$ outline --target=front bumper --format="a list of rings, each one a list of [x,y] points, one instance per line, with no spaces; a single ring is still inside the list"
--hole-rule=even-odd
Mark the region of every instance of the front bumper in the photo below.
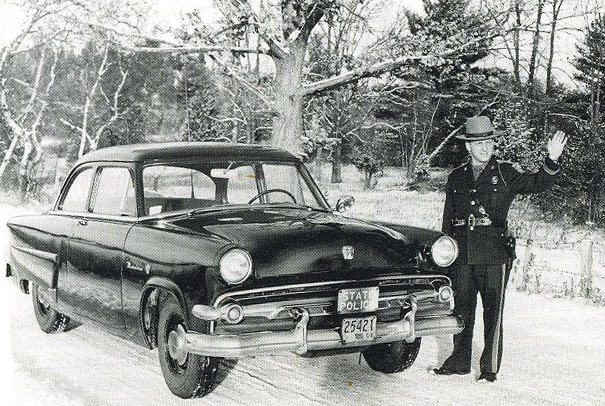
[[[303,355],[309,352],[355,348],[363,349],[371,345],[403,341],[412,342],[418,337],[433,335],[454,334],[461,332],[464,326],[463,321],[452,313],[453,305],[453,297],[440,302],[438,289],[425,289],[413,292],[393,292],[380,298],[380,310],[405,309],[403,317],[397,320],[387,321],[377,321],[375,338],[370,341],[343,342],[339,327],[319,328],[310,323],[312,318],[325,316],[330,313],[333,305],[326,298],[303,301],[298,300],[263,303],[244,307],[244,312],[248,316],[263,314],[270,319],[283,319],[288,314],[297,321],[293,328],[281,331],[265,331],[229,333],[213,331],[208,334],[180,331],[178,341],[183,351],[206,356],[236,358],[265,355],[276,355],[288,352]],[[215,322],[220,318],[220,305],[228,302],[224,297],[215,302],[216,307],[206,306],[195,306],[193,312],[196,317]]]

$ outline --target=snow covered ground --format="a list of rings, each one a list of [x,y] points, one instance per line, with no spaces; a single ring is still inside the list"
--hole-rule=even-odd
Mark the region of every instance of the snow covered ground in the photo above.
[[[424,338],[417,362],[408,370],[398,374],[386,375],[372,371],[356,354],[312,359],[289,356],[249,359],[224,363],[222,382],[208,397],[186,402],[172,395],[164,384],[156,353],[106,334],[89,325],[84,325],[65,333],[47,336],[38,329],[33,313],[30,297],[21,293],[12,279],[2,278],[0,282],[0,335],[1,339],[0,358],[2,377],[0,384],[2,404],[70,406],[211,404],[216,405],[405,405],[605,405],[605,308],[565,299],[508,291],[504,322],[504,362],[496,383],[484,384],[475,383],[479,352],[475,351],[473,374],[468,376],[440,377],[427,374],[428,369],[441,363],[451,350],[451,337]],[[482,322],[477,320],[475,348],[482,348]],[[0,224],[13,213],[1,206]],[[0,245],[6,244],[3,232]]]

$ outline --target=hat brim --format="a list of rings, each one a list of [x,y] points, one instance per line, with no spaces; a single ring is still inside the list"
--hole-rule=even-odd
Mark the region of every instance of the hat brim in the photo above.
[[[504,131],[494,130],[491,135],[481,136],[470,136],[466,134],[457,135],[454,137],[460,140],[472,142],[473,141],[480,141],[485,140],[492,139],[499,136],[504,134]]]

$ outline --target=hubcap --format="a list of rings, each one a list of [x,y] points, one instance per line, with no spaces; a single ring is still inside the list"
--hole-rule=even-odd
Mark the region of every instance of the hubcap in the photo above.
[[[169,354],[180,366],[184,365],[187,359],[186,342],[185,334],[185,330],[182,324],[179,324],[176,328],[169,333],[168,340],[168,348]]]

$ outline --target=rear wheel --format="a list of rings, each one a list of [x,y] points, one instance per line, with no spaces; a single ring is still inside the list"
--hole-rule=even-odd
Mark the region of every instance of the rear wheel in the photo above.
[[[64,331],[69,323],[69,317],[62,314],[51,308],[50,303],[50,298],[49,289],[32,283],[32,298],[35,317],[42,331],[46,333],[58,333]]]
[[[169,295],[161,305],[158,326],[158,352],[161,369],[167,385],[173,394],[182,398],[190,398],[201,397],[209,393],[213,388],[216,380],[219,362],[219,358],[213,357],[208,357],[187,353],[184,347],[184,336],[187,331],[183,310],[173,297]]]
[[[408,368],[414,363],[419,351],[422,338],[418,338],[411,343],[403,341],[385,344],[379,344],[371,346],[363,351],[363,356],[370,367],[374,370],[385,373],[393,373],[400,372]]]

